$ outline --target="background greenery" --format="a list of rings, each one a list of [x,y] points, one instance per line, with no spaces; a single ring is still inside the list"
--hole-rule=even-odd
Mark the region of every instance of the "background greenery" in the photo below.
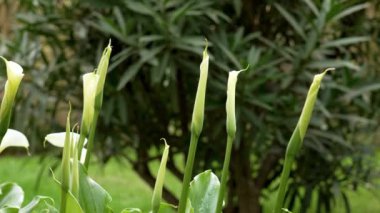
[[[110,37],[114,49],[105,91],[104,107],[101,114],[96,146],[99,161],[103,163],[127,162],[126,173],[135,172],[148,186],[153,186],[155,171],[148,165],[159,160],[163,144],[158,140],[164,136],[172,147],[167,169],[172,173],[171,183],[182,179],[183,159],[187,152],[189,137],[189,126],[204,39],[209,39],[211,60],[209,82],[207,89],[205,123],[197,155],[196,172],[211,168],[218,174],[221,168],[225,145],[225,88],[228,71],[241,69],[250,64],[250,71],[241,75],[237,91],[237,108],[238,132],[232,158],[227,212],[258,212],[269,203],[277,185],[286,144],[297,121],[312,76],[328,66],[338,68],[323,84],[302,152],[293,173],[287,203],[303,213],[312,203],[316,205],[319,212],[331,212],[338,200],[342,200],[341,210],[349,211],[349,200],[361,200],[351,192],[364,187],[374,189],[378,174],[374,156],[378,147],[379,97],[379,54],[380,4],[376,1],[352,0],[305,0],[301,1],[243,0],[223,1],[211,0],[144,0],[140,1],[126,0],[103,1],[99,0],[69,1],[32,0],[18,1],[2,0],[0,4],[2,37],[0,44],[0,54],[20,63],[25,69],[26,77],[19,95],[13,123],[16,128],[25,132],[32,144],[32,155],[57,156],[60,151],[42,147],[42,140],[47,133],[63,130],[68,100],[73,103],[75,120],[79,121],[81,108],[81,75],[93,69]],[[163,195],[168,202],[176,203],[178,195],[175,189],[166,188]],[[123,174],[126,184],[133,185],[127,174]],[[363,208],[353,205],[353,212]]]

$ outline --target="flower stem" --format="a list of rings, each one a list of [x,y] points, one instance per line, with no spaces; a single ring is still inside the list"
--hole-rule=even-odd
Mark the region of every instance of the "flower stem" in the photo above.
[[[219,192],[218,197],[218,199],[216,211],[215,213],[219,213],[222,212],[222,207],[225,194],[227,181],[229,172],[230,156],[231,158],[232,147],[234,138],[229,136],[227,138],[227,143],[225,156],[223,168],[222,173],[221,183]]]
[[[180,213],[184,213],[186,209],[187,200],[189,188],[190,180],[191,180],[193,167],[196,150],[197,145],[199,136],[193,133],[191,135],[191,139],[190,146],[187,158],[186,165],[183,182],[181,195],[179,203],[178,212]]]
[[[93,122],[92,123],[90,130],[87,147],[87,152],[85,160],[84,165],[86,169],[87,170],[88,170],[90,159],[93,150],[94,144],[94,139],[96,130],[97,122],[99,114],[99,110],[97,110],[95,109]]]

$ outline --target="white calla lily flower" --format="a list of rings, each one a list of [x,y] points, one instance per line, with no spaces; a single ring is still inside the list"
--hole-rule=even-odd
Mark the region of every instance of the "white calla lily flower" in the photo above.
[[[58,133],[53,133],[49,134],[45,137],[45,141],[57,147],[62,148],[64,147],[66,132],[60,132]],[[80,134],[72,132],[71,131],[70,136],[76,144],[77,143],[78,143],[80,136]],[[81,157],[80,162],[83,164],[85,160],[87,152],[87,149],[83,148],[81,153]],[[84,143],[85,146],[87,143],[87,138],[85,138]]]
[[[233,71],[229,72],[228,82],[227,85],[227,91],[226,112],[227,114],[226,125],[228,136],[235,137],[236,131],[236,125],[235,104],[235,100],[236,86],[237,80],[239,73],[246,70],[246,69],[238,71]]]
[[[49,134],[45,137],[45,141],[46,141],[53,145],[54,146],[62,148],[64,147],[65,139],[66,132],[61,132],[57,133],[53,133]],[[79,140],[80,136],[78,133],[71,132],[71,136],[76,143]],[[87,139],[85,139],[85,144],[87,143]]]
[[[93,72],[92,73],[88,73],[84,75],[83,76],[83,113],[82,124],[82,128],[88,133],[94,117],[96,92],[97,87],[99,79],[99,75]]]
[[[0,153],[9,147],[23,147],[27,149],[27,151],[29,147],[29,143],[28,140],[24,134],[16,130],[12,129],[8,129],[1,142],[0,147]]]
[[[23,72],[23,68],[17,63],[12,61],[8,61],[6,62],[7,70],[7,76],[9,83],[14,85],[20,83],[24,75]]]
[[[6,60],[6,59],[0,56],[1,60],[2,58],[6,65],[7,76],[7,80],[5,84],[4,91],[4,95],[1,103],[0,112],[0,138],[4,136],[8,130],[9,124],[11,117],[11,113],[14,102],[19,86],[24,75],[23,73],[23,69],[20,65],[15,62]]]

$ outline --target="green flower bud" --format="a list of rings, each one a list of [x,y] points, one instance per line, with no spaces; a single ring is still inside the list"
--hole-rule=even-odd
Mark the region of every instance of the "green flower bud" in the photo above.
[[[165,146],[161,161],[154,189],[153,193],[152,202],[152,211],[153,213],[157,213],[159,211],[162,195],[162,191],[164,183],[165,177],[166,167],[169,151],[169,147],[166,142],[164,138],[163,140],[165,141]]]
[[[97,95],[102,93],[103,91],[104,86],[107,73],[108,69],[109,61],[112,50],[111,43],[110,41],[108,45],[104,50],[101,59],[100,59],[96,73],[97,74],[99,75],[99,82],[97,86],[96,93]]]
[[[287,184],[292,167],[297,155],[300,150],[302,146],[303,142],[312,114],[317,97],[321,82],[326,73],[331,70],[335,70],[332,68],[328,68],[323,73],[315,75],[312,83],[309,89],[299,120],[295,129],[289,141],[286,151],[282,174],[281,174],[279,190],[278,190],[276,203],[274,209],[274,213],[278,213],[282,212],[286,190]]]
[[[209,61],[209,57],[207,53],[207,45],[203,53],[203,59],[200,65],[200,76],[196,95],[193,112],[192,118],[191,131],[195,134],[199,136],[201,132],[203,127],[204,115],[205,97],[207,81],[208,73]]]
[[[236,125],[235,106],[235,97],[236,85],[238,74],[245,70],[242,70],[238,71],[233,71],[229,72],[228,82],[227,87],[227,92],[226,111],[227,115],[226,124],[227,132],[228,136],[233,137],[235,136],[236,132]]]
[[[301,139],[302,141],[304,137],[309,123],[312,115],[313,110],[317,97],[321,82],[323,78],[328,71],[334,70],[334,68],[328,68],[330,69],[326,69],[323,73],[315,75],[313,79],[313,81],[309,89],[305,103],[301,114],[298,123],[299,131]]]

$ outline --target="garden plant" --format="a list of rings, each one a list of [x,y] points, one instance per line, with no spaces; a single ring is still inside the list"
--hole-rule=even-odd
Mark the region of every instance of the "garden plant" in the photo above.
[[[321,212],[330,212],[342,201],[344,211],[351,212],[349,193],[363,187],[371,189],[377,169],[373,161],[376,155],[376,134],[379,124],[379,47],[380,5],[377,1],[355,0],[226,1],[212,0],[109,0],[77,0],[63,1],[35,0],[15,1],[0,0],[0,10],[10,7],[1,23],[11,27],[1,31],[0,54],[21,64],[26,73],[20,73],[20,67],[16,63],[3,59],[0,73],[6,70],[9,82],[23,81],[19,89],[16,83],[6,83],[0,111],[0,155],[23,153],[17,149],[7,150],[9,146],[29,147],[27,153],[41,159],[43,165],[35,177],[50,176],[57,183],[51,186],[61,190],[61,200],[38,196],[28,204],[22,203],[23,193],[21,188],[14,183],[3,183],[0,190],[0,211],[22,211],[101,212],[110,211],[111,195],[90,177],[91,160],[106,164],[115,160],[126,163],[153,191],[151,200],[144,200],[153,212],[252,212],[305,212],[316,209]],[[320,71],[329,67],[335,67],[337,71],[330,75]],[[139,209],[126,206],[124,212],[139,212]],[[172,178],[183,186],[173,190]],[[88,74],[97,59],[101,59],[96,69]],[[106,38],[111,38],[113,47],[106,46]],[[159,169],[151,167],[161,159]],[[11,13],[14,6],[18,9],[17,16]],[[249,64],[246,71],[231,71],[231,69],[242,70]],[[320,83],[323,87],[317,98]],[[208,40],[205,50],[204,36]],[[204,57],[199,70],[199,60]],[[145,212],[149,207],[141,207]]]
[[[59,133],[53,133],[46,136],[45,140],[55,146],[63,148],[61,168],[61,176],[58,180],[54,174],[53,176],[61,190],[61,198],[59,209],[54,208],[54,200],[48,197],[38,196],[29,204],[22,208],[23,196],[22,189],[14,183],[5,183],[1,185],[0,210],[4,212],[31,212],[37,208],[41,208],[46,212],[60,212],[64,213],[83,212],[113,212],[109,205],[112,200],[111,196],[98,184],[87,175],[92,148],[94,143],[98,116],[103,102],[103,90],[106,79],[110,57],[112,49],[110,43],[105,49],[96,70],[83,76],[83,110],[81,124],[72,126],[70,114],[71,106],[67,116],[66,131]],[[165,209],[178,209],[179,213],[191,212],[208,213],[218,213],[222,212],[226,190],[232,145],[237,131],[235,109],[235,100],[236,86],[239,73],[246,70],[229,72],[227,91],[226,112],[226,132],[227,138],[225,158],[221,180],[210,170],[205,171],[195,176],[191,182],[193,166],[199,137],[201,133],[204,120],[204,110],[209,64],[207,44],[203,54],[203,60],[200,66],[200,75],[194,105],[191,127],[192,134],[179,205],[162,203],[162,190],[165,178],[165,172],[169,151],[169,147],[165,140],[165,146],[153,193],[151,209],[152,213],[168,211]],[[317,97],[321,82],[328,69],[321,74],[315,75],[311,85],[298,123],[289,142],[285,157],[281,180],[274,212],[278,213],[282,211],[287,183],[295,157],[301,148]],[[13,103],[20,83],[23,76],[21,66],[16,63],[3,58],[6,65],[8,80],[5,86],[5,92],[0,111],[0,117],[2,132],[1,151],[10,146],[22,146],[28,148],[29,142],[23,134],[14,130],[8,130]],[[127,208],[121,212],[142,212],[136,208]]]

